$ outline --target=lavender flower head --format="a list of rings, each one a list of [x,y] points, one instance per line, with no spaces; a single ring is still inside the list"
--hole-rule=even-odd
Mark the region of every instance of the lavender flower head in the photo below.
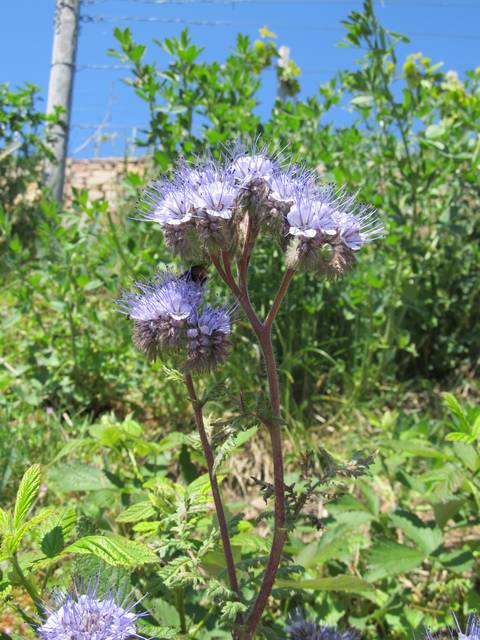
[[[136,282],[136,293],[125,293],[124,297],[118,303],[119,311],[129,316],[134,322],[134,344],[152,360],[162,353],[176,352],[181,346],[188,320],[194,316],[202,300],[202,285],[189,278],[180,276],[172,271],[164,271],[151,283]]]
[[[452,640],[480,640],[480,621],[477,615],[470,615],[467,621],[465,632],[463,632],[457,619],[453,613],[455,628],[450,628],[449,633]],[[436,636],[427,629],[426,632],[425,640],[435,640]]]
[[[121,590],[110,589],[107,594],[100,597],[98,593],[99,578],[88,582],[86,593],[82,593],[82,585],[75,584],[72,593],[63,593],[58,591],[52,595],[53,607],[44,607],[48,616],[46,620],[37,630],[38,636],[44,640],[129,640],[135,638],[143,638],[137,632],[136,621],[142,616],[134,613],[135,602]]]
[[[189,328],[187,332],[187,368],[203,371],[216,367],[226,359],[229,335],[231,331],[231,317],[232,311],[225,307],[217,308],[205,305],[201,313],[196,315],[189,323]]]
[[[293,163],[286,164],[279,155],[272,154],[256,140],[250,148],[238,143],[225,152],[222,160],[218,161],[211,156],[190,166],[183,161],[179,164],[172,179],[155,181],[147,193],[143,217],[158,222],[162,228],[167,246],[175,253],[189,260],[210,254],[225,252],[233,255],[248,241],[252,247],[258,235],[267,232],[274,237],[286,254],[287,267],[296,270],[311,270],[330,274],[342,274],[354,262],[354,254],[365,245],[381,235],[383,229],[378,223],[373,210],[357,202],[356,197],[329,186],[316,185],[314,172]]]
[[[206,371],[218,366],[226,358],[231,325],[232,310],[225,307],[213,307],[203,303],[202,281],[194,281],[189,270],[180,275],[172,271],[163,272],[151,283],[136,283],[137,290],[133,293],[125,293],[123,298],[118,301],[118,309],[134,321],[133,337],[135,345],[152,360],[162,355],[179,357],[186,368],[191,370]]]
[[[331,185],[313,190],[309,185],[299,190],[287,215],[288,227],[288,235],[291,239],[287,256],[287,263],[290,268],[301,270],[318,270],[330,275],[343,274],[353,262],[355,252],[382,234],[383,228],[378,223],[373,209],[357,203],[355,196],[349,196],[343,191],[337,192]]]
[[[304,619],[299,612],[294,620],[287,628],[290,640],[361,640],[357,631],[353,630],[340,631],[335,627],[318,624]]]

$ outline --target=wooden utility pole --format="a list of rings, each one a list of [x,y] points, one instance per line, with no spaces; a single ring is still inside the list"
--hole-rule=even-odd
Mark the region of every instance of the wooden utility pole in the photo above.
[[[55,158],[54,162],[48,162],[46,168],[46,180],[53,196],[57,202],[62,202],[70,122],[72,95],[79,25],[80,0],[56,0],[55,30],[54,34],[48,94],[47,113],[50,114],[54,112],[56,107],[62,107],[61,122],[52,129],[53,141],[52,148]]]

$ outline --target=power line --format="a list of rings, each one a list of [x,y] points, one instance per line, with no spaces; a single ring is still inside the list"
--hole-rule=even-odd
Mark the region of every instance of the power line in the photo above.
[[[229,21],[186,20],[179,18],[167,18],[143,16],[120,16],[82,15],[81,20],[88,23],[118,22],[123,21],[146,22],[182,24],[197,26],[219,26],[237,28],[259,28],[259,23],[248,23]],[[450,39],[480,40],[480,36],[467,34],[451,33],[427,32],[408,32],[410,36],[431,38]],[[345,32],[341,27],[319,26],[310,24],[300,25],[294,25],[290,24],[280,25],[276,24],[275,29],[330,32]]]
[[[253,5],[257,4],[272,5],[304,4],[309,5],[350,5],[354,2],[361,3],[362,0],[82,0],[82,4],[87,5],[91,5],[115,1],[118,2],[153,5],[195,5],[205,4],[228,5]],[[406,5],[413,6],[456,8],[465,8],[476,9],[480,8],[480,4],[460,3],[454,1],[446,0],[378,0],[377,3],[384,7],[401,7]]]
[[[124,22],[122,21],[145,22],[167,23],[178,24],[183,24],[193,26],[234,26],[234,23],[230,21],[219,21],[195,20],[176,18],[166,18],[142,16],[118,16],[82,15],[79,21],[86,23]]]

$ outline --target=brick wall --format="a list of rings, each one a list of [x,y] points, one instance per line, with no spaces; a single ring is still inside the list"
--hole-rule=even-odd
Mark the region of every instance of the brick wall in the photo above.
[[[68,159],[66,168],[65,195],[67,202],[72,192],[72,187],[89,190],[90,199],[104,198],[110,202],[114,202],[125,193],[121,178],[129,171],[143,175],[148,161],[147,157],[126,159],[115,157],[100,158],[81,160]]]

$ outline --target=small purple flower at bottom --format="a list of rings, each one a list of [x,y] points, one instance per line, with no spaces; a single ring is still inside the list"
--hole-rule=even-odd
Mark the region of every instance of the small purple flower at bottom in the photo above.
[[[75,584],[72,593],[64,593],[58,592],[53,595],[54,607],[44,607],[48,616],[46,620],[37,630],[38,636],[44,640],[127,640],[144,638],[138,635],[136,621],[143,615],[134,613],[134,608],[138,602],[133,601],[129,594],[125,594],[122,589],[118,590],[111,588],[103,595],[99,596],[99,577],[88,582],[84,594],[82,584]]]
[[[315,623],[304,619],[301,614],[297,614],[297,616],[291,624],[287,628],[290,640],[360,640],[360,636],[357,631],[350,629],[351,630],[340,631],[334,627]]]
[[[450,638],[453,640],[480,640],[480,620],[477,615],[470,615],[467,621],[465,632],[463,632],[455,615],[453,613],[453,617],[455,622],[455,628],[450,628],[449,631]],[[437,634],[432,634],[427,628],[426,633],[425,640],[434,640],[446,638],[446,635],[440,636]]]
[[[231,327],[231,311],[223,307],[217,309],[207,305],[203,309],[201,315],[197,315],[190,323],[187,332],[187,356],[186,367],[191,370],[206,371],[216,367],[226,358]]]

